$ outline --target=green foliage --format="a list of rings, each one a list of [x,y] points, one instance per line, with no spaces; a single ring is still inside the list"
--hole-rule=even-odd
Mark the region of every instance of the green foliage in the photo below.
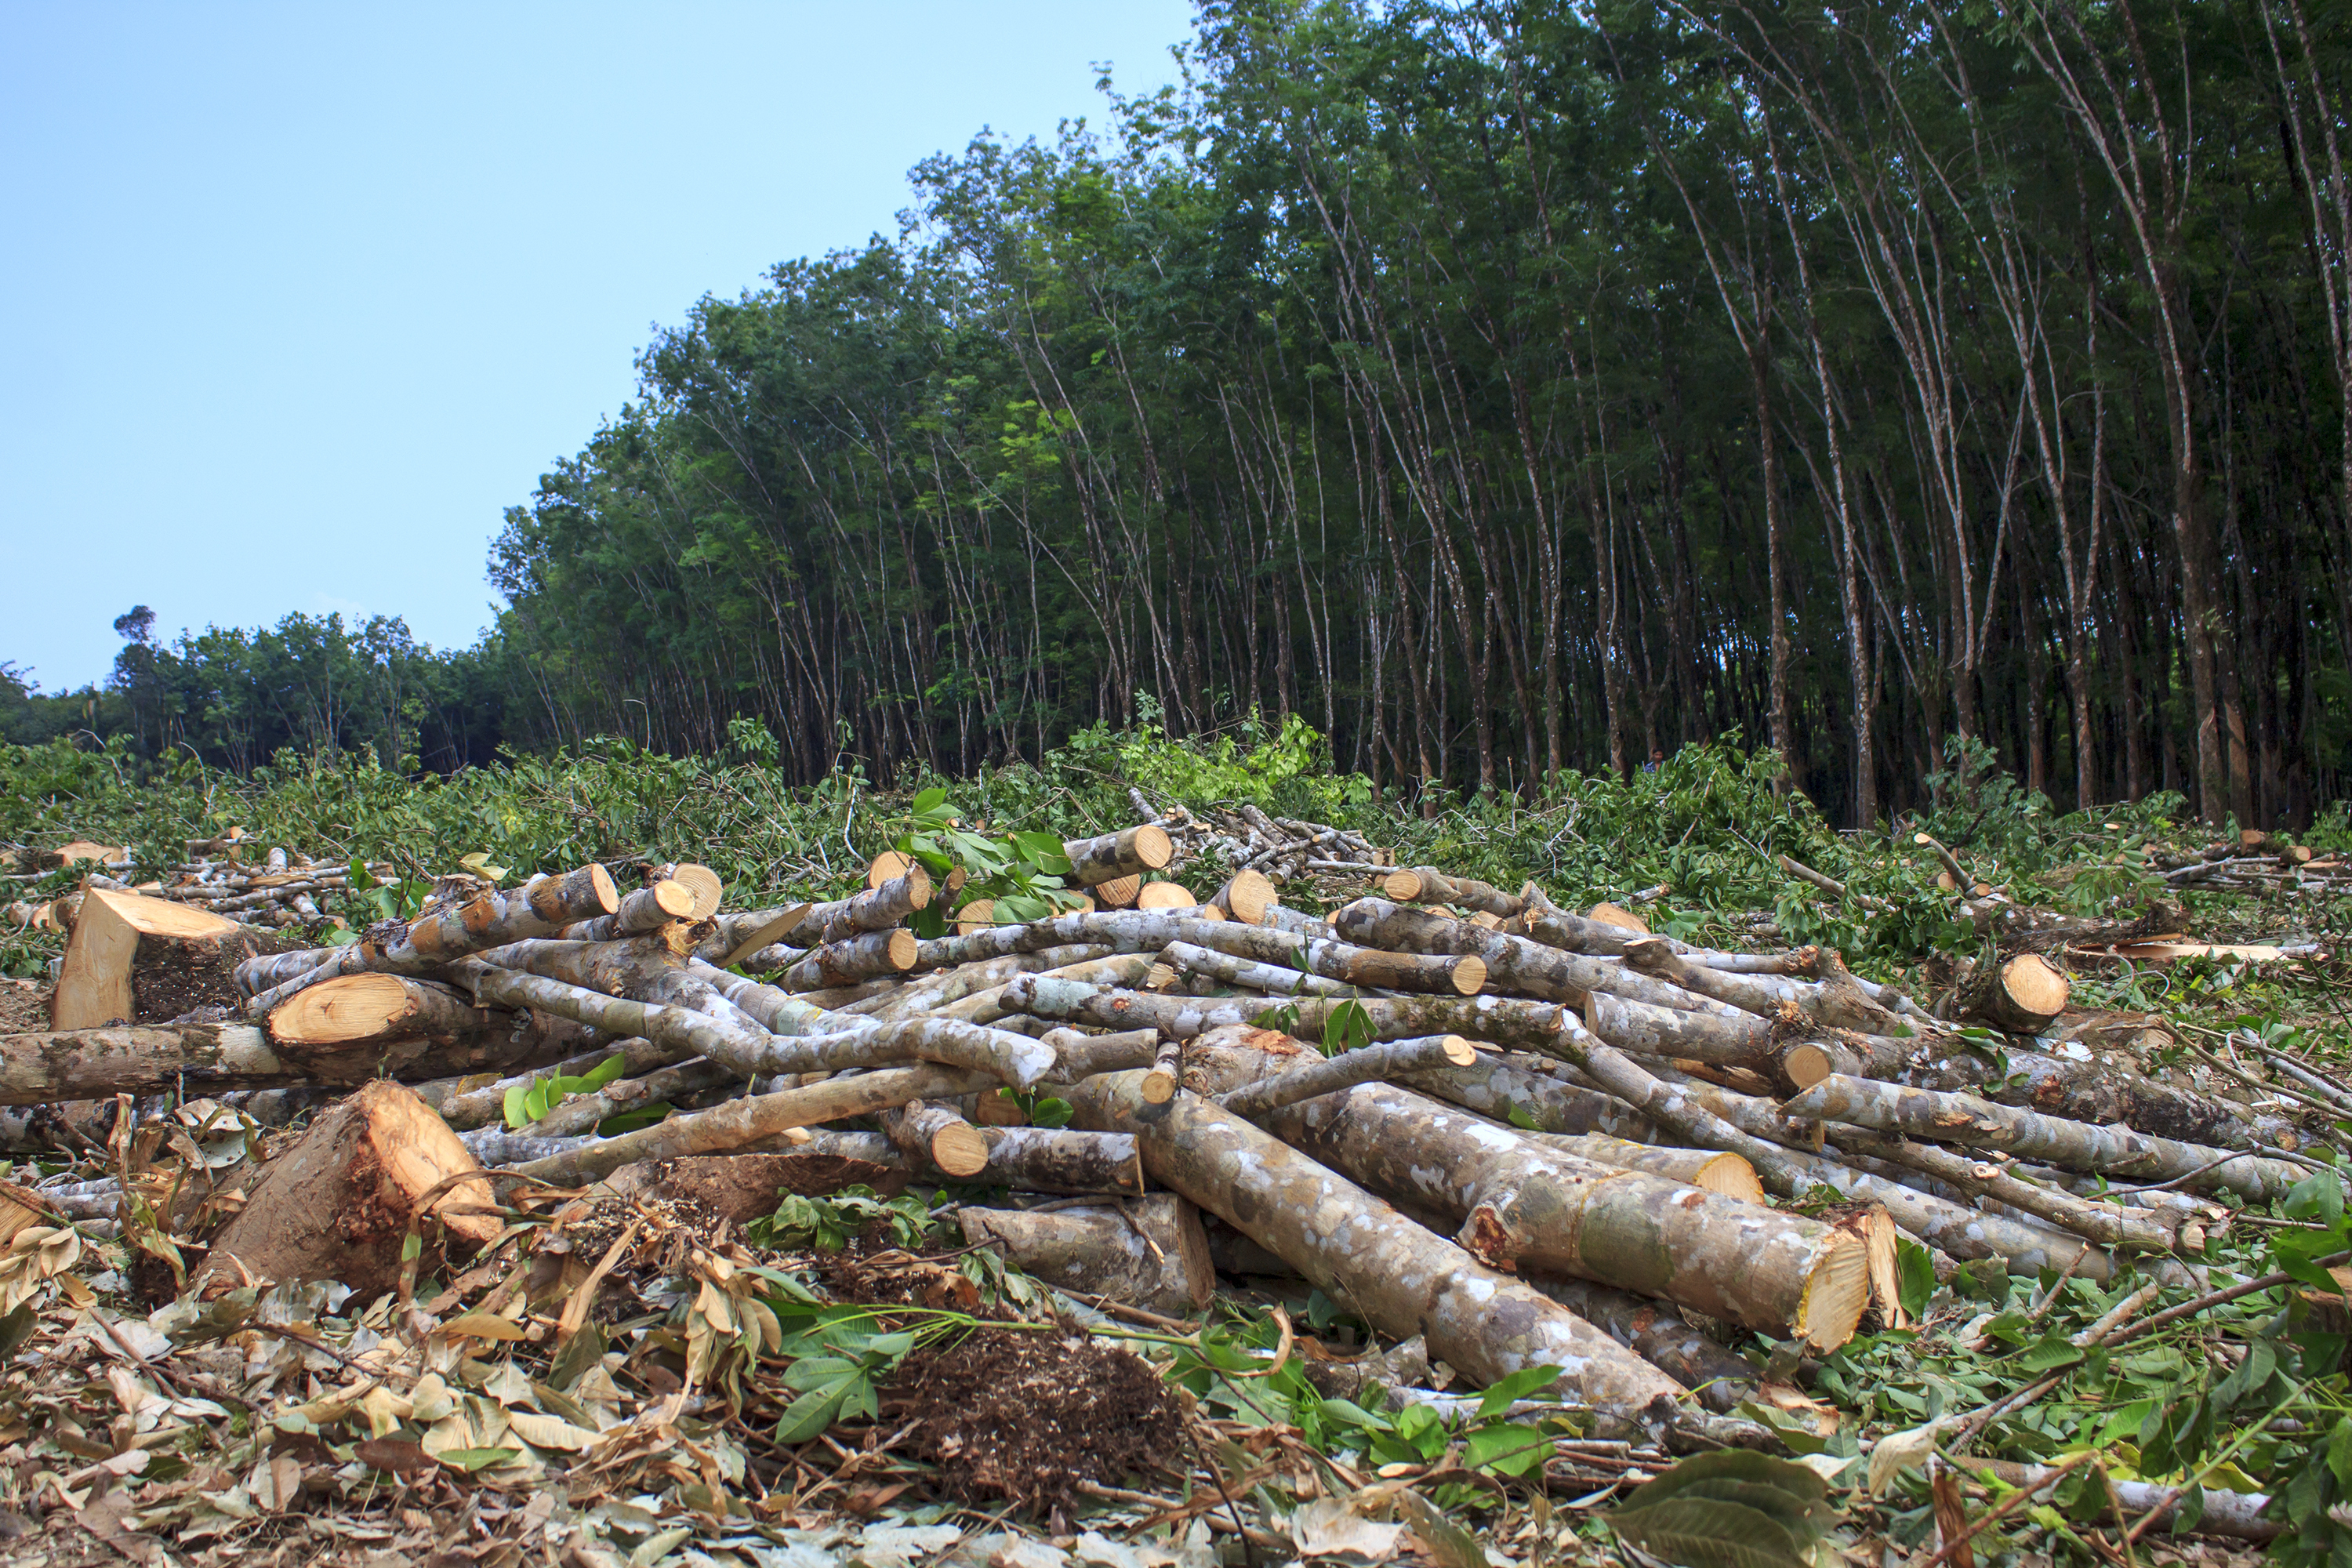
[[[1043,831],[1014,831],[994,837],[964,827],[958,808],[950,802],[945,789],[934,786],[919,792],[910,804],[905,827],[892,841],[893,848],[921,862],[935,879],[942,879],[959,866],[966,872],[961,901],[992,900],[998,923],[1033,921],[1084,906],[1081,897],[1066,888],[1062,879],[1072,870],[1060,837]],[[943,933],[948,921],[936,904],[919,912],[912,923],[920,935],[934,936]]]
[[[618,1079],[626,1067],[626,1058],[616,1054],[599,1063],[588,1072],[579,1076],[550,1075],[507,1089],[503,1103],[504,1121],[510,1129],[522,1129],[541,1120],[559,1105],[574,1095],[592,1094]]]
[[[937,1223],[922,1198],[909,1194],[885,1200],[867,1186],[852,1185],[825,1197],[786,1194],[772,1215],[750,1222],[745,1230],[755,1246],[838,1253],[851,1239],[878,1226],[896,1246],[915,1250],[930,1239]]]
[[[1656,1556],[1692,1568],[1811,1568],[1813,1546],[1838,1518],[1827,1501],[1827,1483],[1811,1468],[1757,1453],[1732,1449],[1687,1458],[1638,1489],[1607,1520],[1618,1535]]]

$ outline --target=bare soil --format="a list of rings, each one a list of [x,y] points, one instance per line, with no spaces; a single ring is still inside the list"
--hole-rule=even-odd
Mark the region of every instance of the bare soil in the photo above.
[[[138,1022],[161,1023],[183,1019],[191,1015],[226,1018],[241,1002],[234,982],[234,967],[247,957],[300,949],[312,945],[299,931],[275,932],[257,930],[234,941],[201,943],[151,940],[142,942],[131,975]]]
[[[999,1498],[1038,1511],[1072,1506],[1080,1481],[1111,1485],[1139,1470],[1181,1468],[1181,1424],[1171,1391],[1150,1365],[1130,1352],[1078,1336],[981,1329],[945,1351],[918,1351],[904,1363],[894,1387],[921,1425],[915,1441],[918,1454],[937,1463],[947,1486],[968,1498]]]

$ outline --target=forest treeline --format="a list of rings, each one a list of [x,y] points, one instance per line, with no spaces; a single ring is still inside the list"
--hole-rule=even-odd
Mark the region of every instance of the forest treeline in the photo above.
[[[1866,821],[1916,804],[1951,735],[1971,736],[2063,805],[2179,789],[2205,814],[2286,826],[2341,792],[2352,756],[2352,198],[2345,83],[2352,7],[2334,0],[1906,0],[1864,5],[1221,0],[1202,5],[1181,91],[1110,100],[1109,122],[1034,144],[987,138],[919,165],[903,233],[853,253],[786,263],[739,298],[709,297],[643,353],[641,395],[508,515],[489,571],[509,603],[498,634],[415,710],[394,755],[626,734],[665,750],[715,750],[737,716],[763,720],[799,779],[856,754],[885,777],[909,761],[953,773],[1043,751],[1095,720],[1199,731],[1251,710],[1303,716],[1383,787],[1515,788],[1733,731],[1778,747],[1832,821]]]

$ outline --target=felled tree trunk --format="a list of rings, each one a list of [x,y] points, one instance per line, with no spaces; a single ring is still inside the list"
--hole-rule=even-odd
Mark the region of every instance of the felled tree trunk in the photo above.
[[[1227,919],[1250,927],[1262,924],[1267,909],[1278,901],[1278,894],[1273,882],[1258,870],[1244,868],[1237,873],[1208,900],[1209,906],[1216,909]]]
[[[1016,1191],[1068,1194],[1139,1195],[1147,1190],[1146,1175],[1133,1139],[1126,1134],[1034,1127],[991,1127],[982,1131],[988,1146],[987,1162],[976,1180]]]
[[[1353,994],[1355,988],[1343,982],[1185,942],[1175,942],[1163,949],[1144,983],[1147,988],[1158,989],[1183,979],[1233,985],[1280,996],[1305,994],[1339,995]]]
[[[134,971],[143,963],[196,962],[216,963],[247,929],[224,917],[173,901],[91,888],[85,895],[73,925],[50,1004],[51,1029],[67,1030],[142,1022],[142,1011],[135,994]]]
[[[1705,1406],[1722,1414],[1733,1411],[1756,1392],[1759,1382],[1756,1369],[1737,1353],[1709,1339],[1690,1325],[1673,1306],[1583,1279],[1530,1273],[1527,1282],[1634,1352],[1692,1391]]]
[[[1741,1201],[1764,1204],[1769,1196],[1751,1166],[1742,1156],[1722,1151],[1663,1147],[1604,1134],[1564,1135],[1539,1133],[1531,1135],[1545,1146],[1587,1160],[1627,1169],[1641,1171]]]
[[[880,1120],[885,1132],[900,1154],[919,1168],[929,1167],[952,1179],[962,1180],[975,1176],[988,1164],[989,1143],[979,1129],[949,1109],[916,1100],[883,1113]]]
[[[33,1105],[110,1097],[118,1093],[214,1092],[313,1083],[352,1084],[372,1080],[387,1066],[387,1048],[379,1045],[279,1046],[272,1044],[260,1027],[247,1024],[193,1023],[0,1037],[0,1104]],[[443,1046],[425,1039],[400,1043],[388,1050],[396,1068],[420,1078],[504,1068],[541,1054],[532,1040],[491,1034]]]
[[[1228,924],[1208,926],[1195,939],[1197,945],[1244,958],[1276,964],[1356,986],[1448,995],[1476,995],[1484,987],[1488,975],[1486,962],[1478,956],[1410,952],[1303,937],[1275,929]]]
[[[2132,1209],[2119,1204],[2100,1204],[2013,1176],[1987,1163],[1973,1162],[1959,1153],[1892,1135],[1841,1127],[1832,1133],[1830,1142],[1843,1152],[1868,1155],[1922,1172],[1977,1199],[1988,1198],[2117,1250],[2145,1253],[2169,1253],[2189,1245],[2192,1251],[2202,1244],[2201,1229],[2193,1239],[2183,1237],[2188,1217],[2175,1212]]]
[[[1414,1074],[1402,1080],[1409,1086],[1500,1121],[1560,1135],[1597,1134],[1643,1142],[1656,1135],[1654,1122],[1612,1095],[1559,1079],[1543,1059],[1520,1053],[1482,1054],[1470,1065]]]
[[[1191,1205],[1171,1194],[1160,1194],[1116,1205],[1042,1212],[964,1207],[957,1213],[968,1246],[993,1246],[1024,1272],[1075,1296],[1108,1299],[1167,1316],[1187,1316],[1206,1308],[1214,1294],[1214,1272],[1200,1219]]]
[[[297,994],[270,1013],[268,1026],[272,1038],[286,1047],[340,1047],[356,1048],[415,1039],[449,1044],[509,1030],[512,1015],[472,1006],[454,990],[434,983],[385,973],[341,976]]]
[[[902,927],[871,932],[814,949],[775,978],[777,984],[789,992],[804,992],[851,984],[880,975],[905,973],[915,967],[919,944],[913,932]]]
[[[791,1130],[877,1112],[919,1099],[949,1099],[989,1085],[985,1075],[929,1065],[879,1069],[800,1088],[733,1100],[711,1110],[674,1117],[651,1127],[583,1144],[577,1149],[515,1167],[520,1173],[557,1185],[582,1185],[636,1161],[730,1152]]]
[[[414,1226],[429,1250],[443,1237],[465,1251],[485,1245],[501,1232],[502,1221],[495,1215],[460,1212],[487,1207],[493,1194],[487,1181],[452,1181],[481,1167],[455,1135],[411,1090],[385,1081],[370,1083],[320,1116],[291,1150],[268,1163],[244,1205],[215,1241],[202,1277],[239,1285],[253,1280],[335,1280],[349,1286],[365,1301],[397,1286],[406,1236]]]
[[[1381,889],[1387,898],[1399,903],[1434,903],[1464,908],[1506,919],[1520,914],[1527,907],[1527,900],[1472,879],[1451,876],[1429,866],[1393,870],[1381,879]]]
[[[1532,1288],[1479,1264],[1458,1247],[1243,1120],[1197,1097],[1181,1094],[1163,1108],[1145,1104],[1139,1092],[1145,1074],[1139,1071],[1097,1076],[1073,1089],[1078,1119],[1088,1127],[1134,1133],[1151,1177],[1248,1235],[1344,1306],[1361,1313],[1378,1332],[1399,1339],[1423,1333],[1431,1352],[1483,1386],[1534,1364],[1559,1365],[1564,1393],[1604,1409],[1633,1413],[1655,1411],[1672,1419],[1682,1386]]]
[[[1555,1005],[1483,995],[1467,997],[1420,996],[1361,998],[1307,997],[1297,1000],[1300,1032],[1318,1033],[1336,1006],[1361,1007],[1377,1038],[1391,1039],[1447,1034],[1508,1046],[1536,1046],[1557,1036],[1564,1015]],[[1249,1023],[1270,1006],[1265,998],[1200,999],[1112,989],[1031,975],[1009,983],[1003,995],[1007,1005],[1039,1018],[1124,1029],[1147,1026],[1178,1037],[1189,1037],[1220,1026]]]
[[[1803,981],[1774,974],[1738,973],[1713,968],[1678,954],[1664,940],[1650,938],[1629,943],[1623,961],[1628,966],[1695,994],[1707,996],[1764,1017],[1775,1017],[1783,1005],[1793,1006],[1802,1016],[1827,1026],[1894,1037],[1906,1027],[1896,1016],[1882,1007],[1853,984]]]
[[[561,934],[566,940],[603,942],[655,931],[672,922],[688,919],[697,906],[696,890],[683,883],[665,879],[623,896],[616,912],[568,927]]]
[[[1470,1065],[1478,1057],[1475,1048],[1458,1036],[1443,1036],[1376,1043],[1302,1064],[1224,1093],[1219,1100],[1229,1110],[1259,1121],[1272,1111],[1317,1096],[1373,1081],[1392,1082],[1417,1072]]]
[[[1486,964],[1488,988],[1583,1007],[1588,994],[1604,992],[1659,1005],[1729,1013],[1734,1009],[1605,960],[1560,950],[1430,910],[1402,908],[1382,900],[1366,898],[1336,911],[1334,925],[1343,939],[1374,948],[1418,952],[1475,955]]]
[[[1780,1337],[1801,1337],[1819,1351],[1832,1349],[1849,1340],[1870,1297],[1866,1260],[1853,1238],[1816,1222],[1701,1191],[1675,1181],[1560,1152],[1412,1092],[1386,1085],[1366,1084],[1270,1113],[1267,1127],[1291,1146],[1393,1200],[1464,1224],[1463,1245],[1489,1266],[1563,1273],[1664,1299]]]
[[[1076,1029],[1056,1029],[1043,1037],[1042,1043],[1055,1048],[1057,1059],[1053,1077],[1059,1082],[1073,1082],[1098,1072],[1150,1067],[1160,1039],[1155,1030],[1137,1030],[1087,1037]]]
[[[1117,879],[1164,868],[1173,857],[1173,843],[1166,830],[1151,823],[1097,837],[1066,842],[1063,851],[1072,865],[1071,879],[1081,885],[1090,886]]]
[[[2310,1173],[2290,1163],[2142,1134],[2120,1123],[2100,1126],[2001,1105],[1969,1095],[1929,1091],[1876,1080],[1840,1076],[1824,1080],[1785,1104],[1790,1113],[1969,1147],[1998,1149],[2072,1170],[2126,1175],[2141,1182],[2178,1182],[2195,1190],[2229,1192],[2258,1203],[2279,1197]]]
[[[1961,1017],[1978,1019],[2011,1033],[2037,1036],[2055,1022],[2064,1010],[2070,993],[2069,980],[2038,954],[2029,952],[2017,955],[1997,964],[1983,964],[1959,999],[1957,1011]]]
[[[772,943],[808,950],[897,926],[914,911],[928,908],[934,890],[928,870],[919,862],[908,861],[866,889],[850,898],[816,904],[763,909],[720,916],[695,950],[695,956],[716,963],[756,939],[761,948]]]
[[[2008,1051],[1998,1068],[1972,1053],[1959,1052],[1907,1071],[1906,1080],[1919,1088],[1974,1093],[1999,1102],[2092,1123],[2121,1122],[2139,1131],[2176,1140],[2260,1152],[2265,1146],[2263,1124],[2250,1112],[2231,1102],[2150,1079],[2119,1059],[2080,1060],[2037,1052]]]

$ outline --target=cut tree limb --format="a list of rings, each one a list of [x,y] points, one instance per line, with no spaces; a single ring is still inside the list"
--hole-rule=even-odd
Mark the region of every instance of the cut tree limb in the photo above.
[[[1477,1059],[1477,1050],[1459,1036],[1442,1036],[1375,1043],[1297,1066],[1224,1093],[1218,1100],[1224,1108],[1255,1121],[1275,1110],[1317,1096],[1373,1081],[1394,1081],[1417,1072],[1444,1068],[1466,1066]]]
[[[267,1026],[272,1038],[283,1046],[341,1047],[356,1047],[417,1039],[450,1044],[510,1029],[512,1015],[477,1007],[446,985],[399,975],[364,973],[341,976],[299,993],[272,1011]]]
[[[2037,953],[2021,953],[1997,964],[1983,964],[1958,1003],[1959,1016],[1978,1019],[2011,1033],[2038,1036],[2063,1015],[2070,994],[2069,980]]]
[[[1064,853],[1072,864],[1071,877],[1081,885],[1089,886],[1145,872],[1163,869],[1173,858],[1174,845],[1166,830],[1151,823],[1112,833],[1065,843]]]
[[[1969,1095],[1929,1091],[1876,1080],[1839,1076],[1817,1084],[1783,1105],[1790,1113],[1974,1148],[1990,1148],[2074,1170],[2130,1176],[2139,1182],[2179,1182],[2193,1190],[2230,1192],[2257,1203],[2278,1198],[2310,1173],[2297,1164],[2142,1134],[2120,1123],[2100,1126],[1999,1104]]]
[[[1079,1121],[1100,1130],[1132,1132],[1152,1178],[1245,1233],[1384,1334],[1401,1339],[1423,1333],[1431,1352],[1483,1386],[1532,1365],[1558,1365],[1564,1393],[1607,1410],[1674,1415],[1682,1386],[1525,1283],[1479,1265],[1460,1248],[1234,1114],[1188,1093],[1159,1107],[1141,1100],[1142,1071],[1100,1075],[1074,1089]]]
[[[1519,915],[1527,907],[1527,900],[1478,880],[1452,876],[1429,866],[1394,870],[1381,879],[1381,885],[1384,897],[1398,903],[1435,903],[1467,909],[1505,919]]]
[[[1105,1298],[1167,1316],[1188,1316],[1207,1307],[1215,1289],[1207,1238],[1193,1206],[1173,1194],[1161,1194],[1119,1205],[1043,1212],[964,1207],[957,1213],[968,1246],[992,1246],[1024,1272],[1075,1296]]]
[[[1578,1158],[1400,1088],[1368,1083],[1272,1112],[1267,1126],[1291,1146],[1405,1206],[1432,1211],[1464,1226],[1462,1244],[1489,1266],[1563,1273],[1664,1299],[1780,1337],[1799,1336],[1817,1350],[1831,1350],[1849,1340],[1870,1298],[1866,1260],[1854,1239],[1831,1226],[1640,1172]]]

